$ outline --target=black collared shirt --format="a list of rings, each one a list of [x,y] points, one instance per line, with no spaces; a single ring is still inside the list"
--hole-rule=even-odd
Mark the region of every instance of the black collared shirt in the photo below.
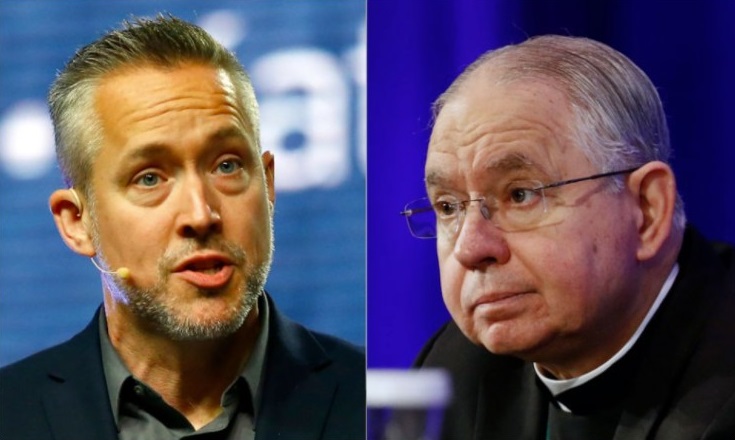
[[[196,431],[183,414],[166,403],[157,392],[132,375],[110,342],[104,313],[100,313],[100,335],[102,358],[111,408],[118,430],[120,440],[212,439],[210,440],[254,439],[257,403],[260,399],[260,386],[263,373],[268,335],[268,310],[267,303],[262,296],[258,303],[262,329],[257,339],[250,359],[242,372],[227,389],[221,398],[222,412],[213,420]]]

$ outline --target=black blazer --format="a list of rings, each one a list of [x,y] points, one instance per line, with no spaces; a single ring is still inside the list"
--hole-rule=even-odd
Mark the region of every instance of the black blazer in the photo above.
[[[670,292],[644,333],[648,344],[623,399],[623,411],[614,436],[614,440],[654,439],[667,440],[702,439],[735,439],[735,255],[732,247],[722,245],[713,247],[693,230],[688,228],[679,258],[680,272]],[[445,417],[443,438],[448,439],[489,439],[540,440],[545,438],[548,399],[537,384],[532,364],[510,357],[493,355],[483,348],[469,342],[454,323],[449,322],[426,345],[417,359],[416,366],[446,368],[454,380],[455,397]]]
[[[268,298],[270,310],[269,343],[267,350],[262,398],[256,423],[256,439],[365,439],[365,351],[333,337],[310,331],[279,313],[272,301]],[[110,406],[101,358],[97,315],[84,330],[69,341],[41,352],[0,370],[0,440],[32,439],[37,440],[75,440],[84,439],[107,440],[117,439],[117,432]]]

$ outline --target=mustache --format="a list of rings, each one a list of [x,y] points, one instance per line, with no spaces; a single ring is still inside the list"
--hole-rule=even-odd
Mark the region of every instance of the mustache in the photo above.
[[[204,240],[190,240],[175,248],[167,250],[159,259],[158,264],[159,273],[166,274],[179,261],[188,257],[192,254],[203,251],[215,251],[227,255],[237,267],[245,264],[247,260],[247,254],[241,246],[220,237],[211,237]]]

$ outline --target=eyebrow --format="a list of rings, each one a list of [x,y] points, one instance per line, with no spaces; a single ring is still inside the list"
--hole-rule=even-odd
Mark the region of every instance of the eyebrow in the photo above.
[[[491,160],[484,167],[484,173],[491,173],[506,174],[511,172],[522,171],[536,170],[541,169],[536,163],[523,153],[513,152]],[[433,187],[437,186],[441,187],[446,186],[448,180],[447,176],[439,169],[430,171],[426,176],[424,180],[427,187]]]
[[[144,159],[147,159],[164,156],[169,153],[169,148],[167,144],[164,143],[155,142],[149,143],[137,148],[123,157],[125,161]]]
[[[493,160],[488,163],[485,167],[485,170],[489,172],[505,172],[534,169],[539,167],[534,162],[525,155],[526,154],[514,152]]]
[[[427,188],[431,187],[440,186],[438,187],[445,186],[444,183],[448,180],[440,171],[435,170],[428,173],[425,177],[424,181]]]
[[[236,127],[226,127],[218,130],[213,133],[208,137],[207,141],[210,142],[214,140],[219,140],[231,138],[237,138],[245,141],[251,143],[250,139],[248,137],[242,130]]]

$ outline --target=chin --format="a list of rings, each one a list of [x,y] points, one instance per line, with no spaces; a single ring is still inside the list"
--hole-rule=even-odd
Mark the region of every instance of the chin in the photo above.
[[[239,330],[252,310],[255,303],[244,298],[235,299],[226,297],[201,297],[194,300],[185,305],[180,305],[153,303],[148,307],[137,310],[164,335],[173,340],[184,341],[199,341],[223,338],[231,335]]]
[[[525,355],[536,350],[542,342],[538,335],[529,334],[529,331],[516,323],[504,322],[488,324],[486,323],[476,324],[475,333],[475,339],[477,343],[481,345],[494,354],[501,355],[509,355],[519,357],[525,357]]]
[[[175,340],[187,341],[210,340],[223,338],[231,335],[237,332],[243,325],[248,313],[242,314],[233,313],[227,314],[217,314],[203,314],[196,316],[182,316],[168,320],[159,323],[161,330],[171,338]]]
[[[205,307],[200,307],[193,310],[178,314],[177,319],[180,322],[187,322],[196,325],[221,325],[237,319],[239,315],[237,310],[226,307],[219,308]]]

